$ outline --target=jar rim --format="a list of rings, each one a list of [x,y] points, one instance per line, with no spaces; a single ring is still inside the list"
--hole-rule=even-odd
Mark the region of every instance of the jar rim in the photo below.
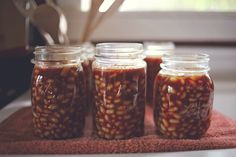
[[[177,53],[175,54],[164,54],[162,58],[161,68],[168,71],[174,72],[193,73],[206,72],[210,70],[209,65],[209,55],[204,53],[198,53],[194,54],[190,53]]]
[[[34,62],[54,62],[67,61],[71,61],[75,62],[79,61],[81,56],[82,50],[81,46],[72,46],[56,45],[53,45],[49,46],[38,46],[36,47],[34,52],[33,52],[35,56],[34,58]]]
[[[144,42],[144,47],[145,51],[155,51],[170,50],[168,51],[175,49],[175,46],[173,42]]]
[[[112,58],[122,59],[127,58],[133,59],[134,58],[138,58],[142,57],[143,47],[144,46],[140,43],[128,43],[116,42],[111,42],[109,43],[100,43],[96,44],[96,48],[95,57]]]
[[[35,55],[40,54],[52,53],[56,54],[54,53],[63,54],[70,54],[81,53],[82,48],[81,47],[80,45],[67,46],[61,45],[52,45],[48,46],[36,46],[34,53]],[[66,53],[65,51],[66,48]]]
[[[164,55],[165,54],[172,54],[175,48],[175,46],[173,42],[144,42],[144,55],[148,57],[149,56],[151,56],[156,57],[156,56],[160,57]]]
[[[95,48],[93,44],[89,42],[86,42],[81,45],[83,52],[83,53],[90,54],[94,54],[95,52]]]
[[[194,54],[188,53],[177,53],[173,54],[164,54],[162,57],[163,62],[167,61],[176,62],[181,62],[192,63],[207,62],[210,60],[209,57],[209,55],[204,53],[198,53]]]

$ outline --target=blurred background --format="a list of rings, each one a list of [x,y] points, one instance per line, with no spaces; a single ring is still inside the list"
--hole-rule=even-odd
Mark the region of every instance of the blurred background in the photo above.
[[[0,11],[0,109],[19,95],[28,90],[30,86],[31,72],[33,66],[30,62],[32,55],[33,48],[37,45],[64,44],[77,44],[86,41],[94,43],[107,41],[138,42],[144,42],[148,41],[157,42],[170,41],[174,43],[176,47],[176,52],[205,53],[210,55],[211,74],[216,83],[216,95],[220,93],[223,97],[215,97],[217,102],[216,106],[227,106],[221,110],[230,110],[232,103],[235,102],[236,82],[236,0],[135,0],[34,0],[1,0]],[[57,34],[53,33],[56,29]]]

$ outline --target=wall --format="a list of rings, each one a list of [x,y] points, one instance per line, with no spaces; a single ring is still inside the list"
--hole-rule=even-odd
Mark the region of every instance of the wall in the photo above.
[[[24,19],[18,11],[11,0],[1,0],[0,11],[0,50],[4,50],[10,48],[24,45],[25,43],[25,26]]]

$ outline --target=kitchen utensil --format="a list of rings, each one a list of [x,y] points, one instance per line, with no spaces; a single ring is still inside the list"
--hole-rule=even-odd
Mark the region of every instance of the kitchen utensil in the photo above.
[[[34,11],[37,7],[37,3],[36,5],[35,1],[31,0],[13,0],[14,5],[15,5],[18,10],[25,18],[29,18],[30,22],[35,26],[36,26],[40,33],[43,37],[48,45],[54,45],[54,42],[50,34],[41,28],[37,26],[34,20],[31,15],[32,15]]]
[[[98,17],[97,19],[90,28],[89,31],[88,36],[90,36],[100,24],[102,21],[115,13],[123,3],[125,1],[123,0],[115,0],[112,4],[108,9],[108,10],[99,14],[98,13]]]
[[[55,5],[51,4],[50,5],[46,4],[42,4],[36,8],[31,16],[31,17],[36,25],[40,28],[44,30],[51,35],[51,36],[55,42],[55,43],[60,44],[67,44],[69,43],[67,35],[67,22],[65,17],[63,13],[60,8]]]
[[[105,1],[103,0],[92,0],[92,3],[91,8],[89,12],[87,22],[85,26],[85,28],[82,35],[81,42],[84,42],[88,40],[91,35],[102,21],[106,18],[110,16],[117,11],[122,4],[123,4],[124,0],[115,0],[109,8],[105,12],[101,13],[99,13],[99,9],[103,3]]]
[[[91,28],[92,23],[96,17],[96,16],[99,12],[99,8],[102,4],[105,1],[103,0],[92,0],[91,8],[88,14],[88,16],[84,29],[81,39],[81,42],[85,42],[88,38],[89,32],[90,26]]]

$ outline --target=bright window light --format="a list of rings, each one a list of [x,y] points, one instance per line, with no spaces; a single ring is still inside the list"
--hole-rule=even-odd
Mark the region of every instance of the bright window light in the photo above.
[[[123,12],[142,11],[195,11],[204,12],[208,11],[225,12],[236,12],[236,0],[125,0],[123,4],[121,6],[119,10],[119,11]],[[88,11],[90,7],[91,4],[91,0],[81,0],[81,11]],[[100,13],[106,11],[109,7],[114,1],[115,0],[105,0],[101,7],[99,9]]]
[[[102,4],[99,9],[99,12],[103,12],[107,11],[110,6],[112,5],[115,0],[105,0]]]
[[[89,10],[91,6],[91,0],[81,0],[81,10],[82,12],[86,12],[89,11]]]

